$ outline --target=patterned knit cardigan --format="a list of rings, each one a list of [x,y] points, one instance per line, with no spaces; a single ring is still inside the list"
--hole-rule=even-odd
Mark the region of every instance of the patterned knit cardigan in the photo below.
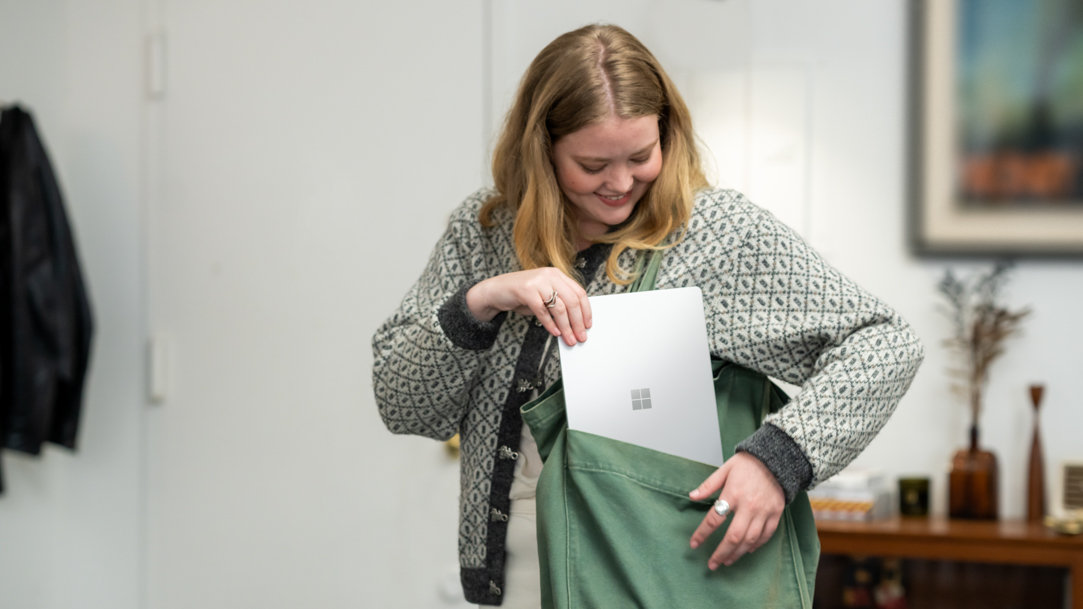
[[[715,189],[699,192],[690,222],[674,247],[665,251],[655,289],[697,286],[702,290],[712,355],[759,371],[802,388],[787,406],[767,418],[763,427],[738,447],[759,458],[777,476],[789,503],[796,493],[824,481],[852,461],[878,433],[911,383],[923,356],[923,346],[905,321],[894,311],[830,266],[788,227],[735,191]],[[482,279],[517,270],[510,210],[498,210],[493,228],[481,228],[477,211],[492,191],[481,190],[467,199],[453,214],[422,275],[393,314],[374,334],[374,391],[381,416],[390,431],[442,439],[461,433],[460,560],[462,582],[468,601],[499,605],[503,584],[504,548],[509,500],[521,422],[518,407],[560,375],[557,357],[542,357],[551,346],[546,331],[531,318],[507,312],[484,324],[471,316],[465,305],[465,290]],[[610,281],[603,270],[609,246],[594,246],[583,252],[577,262],[590,295],[610,294],[627,289]],[[625,270],[634,267],[635,252],[626,251],[619,260]]]

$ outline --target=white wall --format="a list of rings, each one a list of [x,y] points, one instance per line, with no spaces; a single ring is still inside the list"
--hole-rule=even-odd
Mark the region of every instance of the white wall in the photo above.
[[[142,446],[145,421],[153,437],[179,429],[183,402],[143,409],[143,341],[148,333],[170,329],[143,324],[148,297],[166,318],[197,326],[208,308],[185,319],[183,301],[147,291],[161,276],[144,276],[142,212],[149,204],[174,203],[170,209],[148,209],[155,232],[164,218],[198,227],[201,216],[186,213],[185,196],[201,185],[183,172],[167,181],[170,143],[185,139],[142,93],[142,36],[160,20],[169,30],[171,13],[152,0],[112,0],[94,3],[0,0],[0,100],[21,100],[34,110],[64,186],[90,283],[99,327],[80,449],[75,455],[51,449],[41,460],[4,453],[8,492],[0,501],[0,608],[36,609],[166,607],[169,587],[191,582],[214,585],[229,595],[205,599],[201,606],[243,606],[263,593],[223,582],[230,575],[271,574],[273,591],[318,586],[323,606],[454,606],[454,504],[456,469],[434,442],[386,435],[375,417],[368,381],[368,336],[419,270],[447,212],[482,173],[487,144],[523,66],[554,34],[588,20],[616,21],[636,31],[683,82],[705,73],[763,103],[741,105],[750,117],[723,130],[742,142],[743,153],[716,149],[719,181],[741,184],[794,225],[837,266],[902,311],[926,342],[927,361],[896,415],[857,463],[896,474],[932,474],[934,509],[945,510],[944,479],[949,454],[966,441],[965,407],[948,391],[948,356],[938,343],[949,332],[934,287],[945,267],[974,268],[984,261],[917,261],[905,245],[905,3],[826,0],[812,4],[793,0],[485,3],[493,29],[489,61],[466,69],[470,85],[455,103],[477,104],[478,137],[447,145],[439,122],[424,121],[426,104],[446,108],[443,90],[419,91],[403,67],[404,89],[368,89],[363,77],[325,74],[337,101],[387,95],[387,115],[353,114],[339,104],[318,122],[355,135],[375,120],[384,142],[359,141],[357,145],[388,145],[388,155],[355,154],[348,148],[303,150],[302,180],[327,177],[319,206],[343,220],[325,244],[303,238],[321,256],[362,251],[364,257],[342,260],[325,322],[345,329],[342,335],[319,333],[337,357],[331,383],[304,404],[317,426],[298,435],[297,395],[287,390],[261,397],[261,406],[273,414],[252,437],[228,398],[213,430],[185,430],[223,450],[237,437],[235,460],[173,465],[170,476],[141,480],[142,461],[164,445]],[[1003,513],[1022,515],[1030,416],[1026,387],[1034,379],[1048,384],[1043,420],[1047,468],[1083,456],[1076,434],[1083,417],[1069,395],[1077,363],[1083,360],[1083,334],[1073,305],[1083,297],[1083,261],[1022,261],[1010,287],[1009,300],[1036,310],[993,371],[984,419],[984,441],[1001,459]],[[260,456],[287,468],[283,488],[320,489],[322,505],[307,518],[288,514],[314,505],[295,498],[230,530],[208,510],[204,531],[247,545],[231,550],[235,572],[202,568],[213,540],[171,535],[170,523],[140,507],[190,501],[194,490],[209,492],[204,505],[234,509],[270,495],[234,484],[248,467],[266,467]],[[198,62],[185,76],[189,120],[219,120],[213,87],[229,87],[242,130],[214,122],[233,148],[206,147],[207,166],[236,161],[245,142],[281,141],[274,108],[320,93],[311,78],[283,80],[284,100],[265,100],[272,74],[247,82],[200,80]],[[235,60],[237,47],[257,53],[277,26],[298,36],[290,70],[363,43],[340,38],[349,27],[320,31],[287,28],[300,15],[242,3],[178,3],[169,10],[217,10],[254,23],[230,31],[218,23],[183,22],[185,36],[206,36],[199,61]],[[217,376],[187,377],[190,334],[179,336],[179,396],[197,387],[226,397],[239,395],[228,372],[246,371],[245,361]],[[256,196],[277,214],[260,231],[287,217],[301,181],[276,191],[257,185],[258,171],[245,165],[236,195]],[[272,345],[242,338],[276,331],[286,311],[242,318],[245,327],[216,326],[224,345]],[[772,116],[780,117],[793,154],[772,165],[756,155]],[[451,31],[437,48],[425,48],[426,37],[402,40],[422,53],[480,54],[483,40]],[[299,378],[295,358],[255,354],[268,378],[321,379],[315,368]],[[159,272],[206,280],[208,256],[154,261]],[[366,4],[349,13],[377,22],[413,17],[412,6]],[[799,206],[770,189],[771,176],[801,181]],[[412,245],[385,256],[386,249],[353,249],[342,239],[356,227],[358,241]],[[772,105],[769,93],[789,88],[801,92],[806,103]],[[290,268],[291,285],[321,290],[319,278]],[[285,535],[277,565],[267,553],[276,524]],[[269,271],[256,258],[239,251],[239,270]],[[346,10],[341,2],[313,2],[291,11]],[[461,178],[433,180],[418,171],[432,164]],[[274,439],[294,437],[302,443],[287,455],[277,454]],[[406,151],[390,145],[400,131],[422,143]],[[445,16],[433,8],[427,16],[463,25],[483,17]],[[402,54],[384,45],[368,59],[394,61]],[[437,158],[420,158],[427,137],[443,152]],[[363,270],[373,258],[389,266],[381,275]],[[274,234],[260,232],[247,243],[262,247]],[[242,288],[255,276],[248,272],[231,284]],[[241,303],[256,302],[257,292],[240,292]],[[382,223],[362,225],[366,208]],[[150,233],[154,250],[169,233]],[[317,353],[319,345],[305,343],[299,354]],[[148,577],[147,554],[160,557]],[[249,208],[245,198],[222,214]],[[352,171],[351,159],[373,163]],[[280,159],[273,153],[259,153],[253,159]],[[291,130],[293,143],[311,141]],[[263,131],[252,118],[268,117]]]
[[[370,388],[371,335],[420,272],[453,204],[478,187],[482,165],[482,2],[415,0],[409,3],[361,3],[351,0],[282,3],[171,1],[152,19],[165,30],[167,86],[150,110],[151,191],[148,195],[149,331],[169,344],[168,390],[147,415],[147,606],[159,609],[258,607],[445,607],[457,594],[457,465],[435,441],[391,436],[379,421]]]
[[[91,4],[82,2],[1,0],[0,5],[0,101],[23,103],[33,114],[62,186],[89,287],[96,324],[78,451],[74,453],[51,446],[37,459],[5,451],[2,455],[7,491],[0,499],[0,609],[59,609],[65,607],[132,609],[138,606],[140,559],[140,502],[143,291],[141,273],[139,95],[139,1],[107,0]]]

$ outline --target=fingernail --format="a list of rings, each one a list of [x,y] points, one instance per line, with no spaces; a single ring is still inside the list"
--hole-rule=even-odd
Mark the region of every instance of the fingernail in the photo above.
[[[708,565],[709,570],[714,571],[718,569],[718,563],[713,562],[709,562]]]
[[[698,541],[692,540],[690,545],[693,550],[698,548],[700,544],[699,543]]]

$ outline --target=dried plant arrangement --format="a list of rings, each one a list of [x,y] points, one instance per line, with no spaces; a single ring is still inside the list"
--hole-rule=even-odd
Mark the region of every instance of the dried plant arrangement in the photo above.
[[[944,341],[945,345],[960,356],[962,367],[949,370],[962,381],[952,387],[969,401],[972,431],[977,428],[982,406],[982,393],[988,378],[990,366],[1004,351],[1005,339],[1019,330],[1022,319],[1030,313],[1030,308],[1011,310],[999,302],[1004,285],[1007,281],[1011,263],[1002,261],[995,263],[991,271],[975,273],[965,278],[958,278],[949,268],[937,287],[948,303],[942,308],[952,322],[954,334]]]

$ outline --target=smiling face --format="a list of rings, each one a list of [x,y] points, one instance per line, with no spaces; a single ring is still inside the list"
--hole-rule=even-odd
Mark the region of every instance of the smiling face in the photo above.
[[[662,158],[657,115],[651,115],[625,119],[611,115],[602,121],[588,125],[557,140],[553,145],[553,162],[558,184],[577,212],[577,244],[581,250],[610,228],[626,221],[661,170]]]

